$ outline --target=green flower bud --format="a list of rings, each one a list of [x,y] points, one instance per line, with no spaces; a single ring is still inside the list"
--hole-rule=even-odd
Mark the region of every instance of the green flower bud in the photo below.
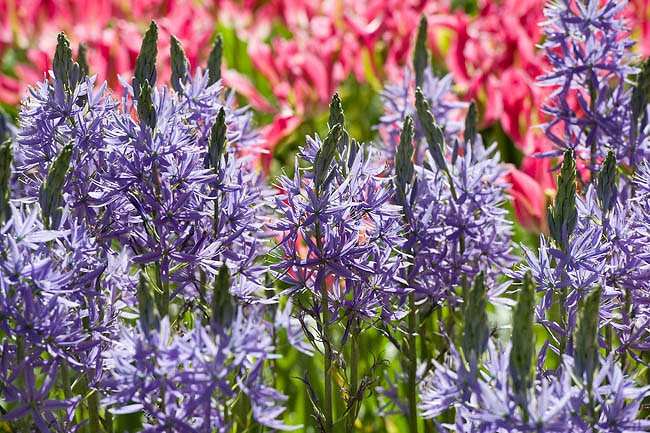
[[[223,39],[221,34],[217,34],[215,41],[209,55],[207,66],[208,66],[209,86],[221,79],[221,67],[223,52]]]
[[[429,63],[429,56],[427,47],[428,43],[428,25],[426,16],[422,14],[419,25],[415,45],[413,62],[415,74],[415,86],[422,88],[424,79],[424,72]]]
[[[226,114],[223,106],[219,111],[216,119],[211,129],[208,146],[208,151],[205,157],[204,164],[204,168],[212,168],[218,170],[221,159],[225,153],[226,147],[226,134],[227,130],[226,121]]]
[[[597,186],[596,190],[598,198],[600,202],[603,213],[609,212],[615,206],[618,191],[616,183],[618,174],[615,153],[610,150],[602,166],[597,178]]]
[[[141,86],[147,81],[150,86],[155,86],[157,76],[156,65],[158,34],[158,27],[155,21],[151,21],[150,25],[144,36],[142,43],[140,52],[137,57],[132,83],[135,99],[139,98]]]
[[[59,81],[63,83],[65,88],[70,90],[74,90],[80,78],[80,69],[78,64],[73,61],[73,56],[69,41],[64,32],[60,32],[57,37],[57,45],[53,60],[53,70],[55,78]]]
[[[429,103],[424,96],[420,88],[416,88],[416,109],[419,121],[428,144],[430,152],[438,169],[448,172],[447,163],[445,157],[445,136],[444,132],[435,121],[430,109]]]
[[[339,141],[341,140],[343,129],[342,124],[335,124],[329,131],[321,147],[316,154],[314,162],[314,182],[317,188],[320,188],[325,186],[328,180],[329,169],[336,155]]]
[[[465,131],[464,135],[465,139],[465,142],[474,142],[478,131],[478,113],[475,101],[472,101],[470,104],[467,115],[465,121]]]
[[[576,168],[575,161],[572,149],[567,149],[564,154],[564,159],[562,164],[560,176],[558,178],[558,190],[552,207],[549,208],[548,215],[549,230],[554,240],[564,249],[568,248],[568,242],[569,236],[573,233],[577,219],[577,211],[575,206],[576,186],[575,182],[576,178]]]
[[[461,340],[461,344],[466,361],[477,361],[486,349],[490,333],[487,316],[487,294],[482,271],[476,277],[470,291],[464,310],[464,326]]]
[[[190,71],[190,65],[188,60],[179,40],[173,35],[170,36],[171,72],[171,85],[179,94],[183,93],[183,85],[187,82]]]
[[[141,84],[141,92],[137,102],[137,112],[140,123],[148,126],[152,131],[156,128],[157,118],[156,109],[153,104],[152,97],[152,89],[146,79]]]

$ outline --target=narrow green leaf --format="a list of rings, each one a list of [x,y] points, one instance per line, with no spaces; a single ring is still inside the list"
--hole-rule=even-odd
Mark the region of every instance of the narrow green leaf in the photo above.
[[[599,286],[586,296],[580,309],[575,334],[575,342],[574,355],[576,371],[586,382],[588,388],[592,387],[594,373],[599,362],[598,355],[599,310],[600,306],[601,290]]]
[[[231,279],[229,270],[227,266],[223,264],[214,283],[214,288],[211,300],[211,305],[212,321],[214,325],[226,326],[232,322],[235,314],[235,304],[230,289]]]
[[[0,226],[6,221],[8,220],[11,215],[11,209],[9,203],[10,184],[11,174],[11,165],[13,158],[11,139],[8,138],[0,143]],[[0,140],[4,139],[0,134]]]
[[[526,408],[528,395],[533,383],[533,358],[535,354],[535,337],[533,328],[534,324],[535,290],[535,285],[531,273],[527,272],[523,279],[513,317],[512,332],[512,346],[510,354],[509,373],[512,380],[513,389],[517,397],[522,408]]]
[[[465,132],[464,136],[465,138],[465,142],[471,142],[473,143],[475,139],[478,132],[478,113],[475,101],[472,101],[470,104],[465,121]]]
[[[463,333],[461,339],[461,344],[465,358],[469,362],[476,362],[486,349],[489,337],[489,329],[487,315],[487,293],[483,274],[482,272],[477,275],[471,288],[468,298],[467,303],[464,307],[464,312]]]
[[[641,64],[641,70],[637,78],[637,82],[633,89],[631,100],[631,116],[635,132],[640,125],[642,131],[647,123],[646,108],[650,102],[650,58],[648,58]]]
[[[52,164],[45,180],[41,186],[39,193],[39,202],[43,218],[46,228],[58,228],[59,223],[62,215],[63,205],[63,190],[73,151],[73,144],[71,142],[64,146],[60,153]]]

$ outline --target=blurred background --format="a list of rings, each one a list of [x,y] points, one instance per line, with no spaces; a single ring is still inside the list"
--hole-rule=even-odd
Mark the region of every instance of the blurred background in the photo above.
[[[543,40],[542,28],[544,0],[463,0],[441,1],[394,0],[269,0],[263,1],[95,0],[0,0],[0,108],[15,119],[20,109],[20,102],[28,93],[28,85],[41,81],[51,65],[58,32],[65,30],[76,51],[81,43],[85,44],[91,73],[106,81],[117,99],[123,90],[117,78],[130,79],[144,31],[153,18],[160,28],[158,67],[159,82],[169,81],[169,35],[174,34],[182,43],[193,69],[204,66],[216,34],[222,34],[224,42],[223,84],[236,91],[240,105],[251,105],[267,152],[260,162],[260,168],[272,179],[283,170],[293,171],[293,156],[307,134],[326,132],[328,104],[335,90],[341,94],[349,133],[360,141],[370,142],[376,138],[375,126],[383,110],[380,93],[386,84],[402,82],[412,61],[412,46],[421,14],[427,15],[433,68],[439,76],[453,74],[455,98],[478,101],[483,138],[498,143],[503,160],[509,164],[510,208],[519,222],[514,240],[536,245],[538,233],[546,231],[546,208],[555,190],[550,160],[531,157],[552,147],[537,125],[546,121],[540,108],[548,91],[536,85],[536,78],[548,69],[546,59],[537,46]],[[288,422],[309,424],[310,402],[302,383],[291,377],[310,370],[310,359],[294,350],[278,360],[278,388],[291,397]],[[641,41],[634,49],[643,57],[650,55],[650,0],[630,0],[624,12],[634,39]],[[367,407],[361,415],[361,431],[400,431],[401,417],[377,419],[377,408]],[[390,371],[388,366],[378,365],[379,369]]]

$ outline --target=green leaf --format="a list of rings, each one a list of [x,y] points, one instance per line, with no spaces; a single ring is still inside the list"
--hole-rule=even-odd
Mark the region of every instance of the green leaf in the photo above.
[[[73,144],[71,142],[64,146],[60,153],[52,164],[45,180],[41,186],[39,193],[39,202],[44,222],[47,229],[53,228],[54,229],[58,228],[62,216],[63,196],[63,190],[73,151]]]
[[[648,58],[641,64],[641,70],[637,78],[637,82],[633,89],[631,100],[631,116],[635,133],[640,125],[642,131],[647,123],[646,107],[650,104],[650,58]]]
[[[151,330],[156,330],[160,329],[160,314],[155,301],[156,297],[147,279],[144,268],[139,273],[139,283],[137,293],[137,297],[140,316],[140,321],[142,329],[147,336]]]
[[[464,322],[463,333],[461,339],[461,344],[465,358],[468,362],[473,362],[477,361],[487,347],[489,336],[489,329],[487,315],[487,293],[483,274],[482,272],[477,275],[471,288],[467,301],[467,305],[464,306]]]
[[[414,52],[414,61],[415,81],[416,87],[423,88],[424,72],[429,63],[428,44],[428,25],[426,16],[422,14],[418,29]]]
[[[140,52],[137,57],[134,72],[134,76],[132,81],[135,99],[139,98],[141,85],[142,86],[146,80],[150,86],[155,86],[157,76],[156,65],[158,34],[158,27],[155,21],[151,21],[150,25],[144,36],[142,43]]]
[[[141,86],[141,92],[137,102],[137,112],[140,123],[148,126],[152,131],[156,128],[157,118],[156,110],[152,101],[152,89],[147,80],[144,80]]]
[[[418,87],[416,90],[416,109],[419,121],[428,144],[429,149],[435,163],[439,169],[448,172],[448,169],[445,157],[445,136],[444,132],[436,122],[430,110],[429,104],[422,92]]]
[[[212,322],[216,325],[225,326],[231,323],[234,317],[235,311],[235,304],[230,289],[231,278],[229,270],[225,263],[223,264],[214,283],[214,289],[211,300],[211,306]]]
[[[221,79],[221,67],[223,52],[223,38],[221,34],[217,34],[215,41],[209,55],[208,61],[209,85],[211,85]]]
[[[173,35],[170,36],[171,74],[171,85],[179,94],[183,94],[183,85],[186,84],[190,70],[190,65],[188,60],[179,40]]]
[[[9,203],[10,184],[11,174],[11,164],[13,157],[11,138],[8,138],[0,144],[0,225],[9,219],[11,215],[11,209]],[[3,136],[0,136],[0,140],[2,140]]]
[[[513,317],[512,332],[512,345],[510,356],[509,372],[513,385],[513,389],[517,397],[522,408],[526,408],[528,395],[533,383],[533,358],[535,354],[535,337],[533,328],[534,324],[535,290],[535,284],[530,272],[526,272],[523,279]]]
[[[599,321],[599,313],[601,293],[601,288],[598,287],[586,296],[580,310],[576,328],[574,341],[575,341],[574,355],[576,371],[586,381],[588,389],[591,389],[594,373],[598,364],[598,343]]]

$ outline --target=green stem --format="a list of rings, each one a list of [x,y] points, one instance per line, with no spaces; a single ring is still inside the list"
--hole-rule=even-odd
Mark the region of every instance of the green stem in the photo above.
[[[60,367],[62,382],[62,386],[64,395],[66,399],[71,399],[73,396],[70,378],[69,369],[66,360],[63,360]]]
[[[409,331],[408,340],[409,357],[408,364],[408,399],[409,409],[408,418],[410,430],[411,433],[417,433],[418,429],[417,416],[417,402],[416,398],[417,394],[416,384],[417,362],[416,337],[417,325],[417,321],[415,303],[415,295],[410,292],[408,301],[409,303],[408,330]]]
[[[351,340],[350,379],[350,400],[348,404],[350,408],[347,419],[347,431],[349,432],[353,431],[358,412],[358,408],[360,403],[357,399],[359,376],[359,346],[360,328],[357,318],[353,322],[350,336]]]
[[[99,411],[99,404],[98,393],[94,390],[90,390],[87,400],[89,415],[89,431],[92,433],[96,433],[100,432]]]
[[[321,295],[322,317],[321,324],[322,328],[324,351],[324,381],[325,405],[324,409],[325,421],[325,429],[326,433],[333,433],[332,386],[332,362],[331,339],[329,323],[331,319],[330,315],[328,293],[325,278],[322,279],[321,286]]]

